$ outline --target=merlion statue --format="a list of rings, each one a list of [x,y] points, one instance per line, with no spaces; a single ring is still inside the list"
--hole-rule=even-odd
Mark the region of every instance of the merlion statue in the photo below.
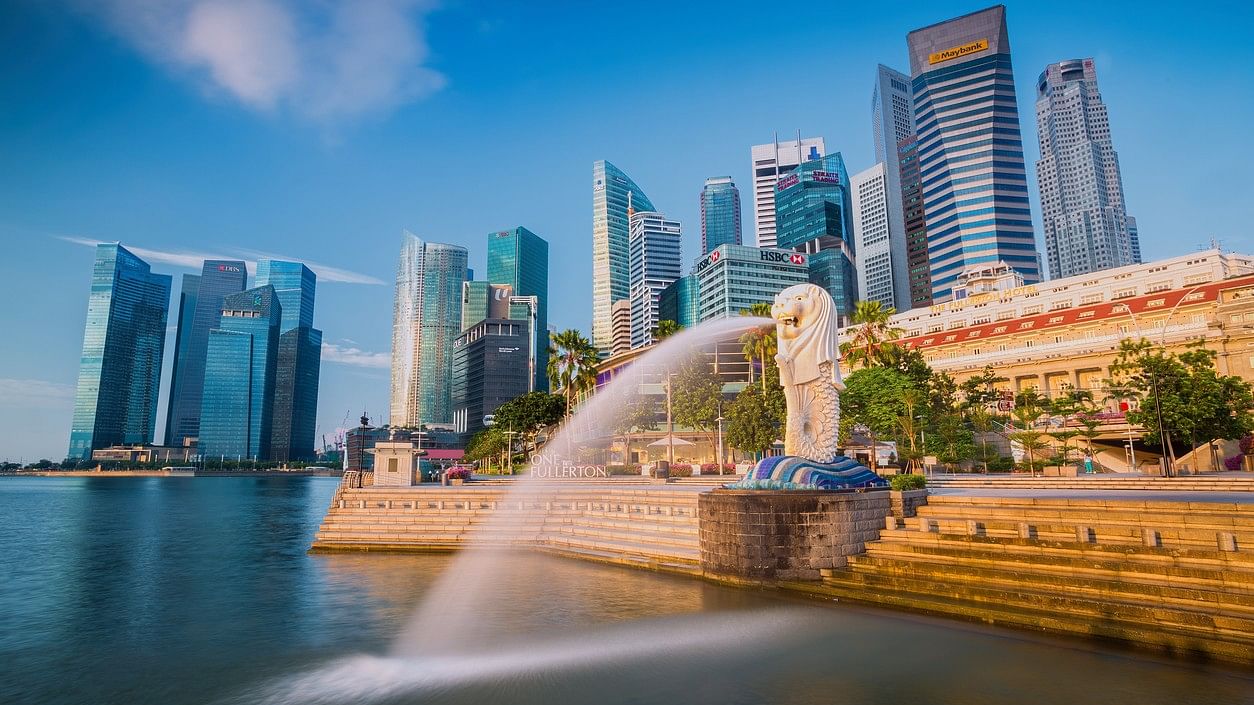
[[[887,482],[872,471],[840,453],[838,447],[840,408],[839,394],[845,389],[839,368],[838,317],[833,299],[827,291],[813,284],[800,284],[788,288],[776,295],[771,311],[776,323],[778,353],[776,359],[785,396],[787,416],[784,426],[785,455],[764,458],[738,483],[727,486],[734,489],[812,488],[817,489],[855,489],[887,486]]]
[[[776,359],[786,400],[785,453],[822,463],[832,463],[839,454],[837,446],[840,408],[839,393],[844,390],[839,367],[838,321],[833,299],[824,289],[813,284],[798,284],[778,293],[772,307],[772,316],[776,321],[778,353]]]

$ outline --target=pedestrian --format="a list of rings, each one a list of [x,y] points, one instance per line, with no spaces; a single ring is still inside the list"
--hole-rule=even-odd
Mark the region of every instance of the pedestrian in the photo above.
[[[1086,452],[1084,458],[1084,465],[1086,474],[1091,474],[1094,472],[1093,467],[1093,459],[1090,453]]]

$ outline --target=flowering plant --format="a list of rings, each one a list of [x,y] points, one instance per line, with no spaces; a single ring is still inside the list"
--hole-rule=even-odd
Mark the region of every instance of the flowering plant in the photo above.
[[[446,477],[450,480],[470,480],[472,473],[470,468],[462,467],[454,467],[446,472]]]
[[[1244,455],[1235,455],[1229,457],[1224,460],[1224,464],[1227,470],[1232,471],[1236,471],[1241,469],[1244,458]]]

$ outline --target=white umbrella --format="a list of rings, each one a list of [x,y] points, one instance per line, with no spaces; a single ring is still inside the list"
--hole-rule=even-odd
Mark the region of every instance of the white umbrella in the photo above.
[[[654,446],[665,447],[670,445],[679,446],[684,445],[695,446],[695,443],[679,437],[671,436],[657,440],[652,443],[648,444],[650,448]]]

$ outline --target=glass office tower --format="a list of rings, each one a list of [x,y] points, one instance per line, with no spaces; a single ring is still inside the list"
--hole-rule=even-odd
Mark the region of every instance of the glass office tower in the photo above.
[[[245,460],[270,460],[272,417],[282,311],[274,287],[266,285],[224,297],[219,325],[210,330],[207,345],[198,452],[206,459]]]
[[[535,296],[537,300],[535,329],[530,349],[536,352],[534,379],[534,390],[548,392],[547,361],[548,342],[547,323],[549,245],[547,241],[522,226],[488,235],[487,272],[488,282],[493,285],[510,287],[514,296]]]
[[[405,230],[398,267],[395,292],[392,349],[390,425],[414,429],[424,423],[452,423],[452,364],[455,340],[461,331],[463,285],[467,277],[467,250],[462,246],[426,242]]]
[[[662,291],[659,300],[659,320],[673,320],[684,328],[695,326],[700,320],[699,315],[700,293],[699,280],[695,274],[690,274],[677,279]]]
[[[594,161],[593,176],[593,344],[603,357],[611,352],[613,340],[611,309],[615,302],[630,299],[629,257],[629,205],[635,211],[652,211],[656,210],[644,192],[622,171],[606,160]]]
[[[283,461],[312,459],[315,454],[315,439],[322,331],[312,328],[317,276],[306,266],[297,262],[262,259],[257,264],[256,286],[273,286],[281,306],[282,315],[278,352],[269,459]]]
[[[1000,5],[910,32],[908,40],[918,140],[917,150],[922,181],[933,301],[938,303],[952,299],[959,276],[969,268],[1003,262],[1017,270],[1028,284],[1042,280],[1030,213],[1026,175],[1004,6]]]
[[[700,205],[702,232],[702,256],[723,244],[742,245],[742,227],[740,193],[734,182],[730,176],[707,178],[701,194]]]
[[[175,364],[169,389],[165,433],[165,445],[178,447],[183,445],[186,438],[198,438],[205,369],[206,347],[210,330],[219,324],[224,296],[243,291],[246,287],[247,272],[244,261],[228,260],[205,260],[198,278],[194,307],[190,316],[184,316],[181,309],[176,339]]]
[[[148,264],[118,244],[103,243],[97,246],[88,306],[68,455],[71,459],[90,459],[93,450],[119,444],[151,443],[154,435],[167,318],[172,280],[170,276],[153,274]]]
[[[778,247],[812,255],[808,260],[810,281],[826,289],[832,296],[840,313],[845,316],[851,314],[857,295],[857,281],[853,263],[855,250],[849,179],[841,154],[837,152],[818,159],[805,162],[777,182],[775,195]]]

